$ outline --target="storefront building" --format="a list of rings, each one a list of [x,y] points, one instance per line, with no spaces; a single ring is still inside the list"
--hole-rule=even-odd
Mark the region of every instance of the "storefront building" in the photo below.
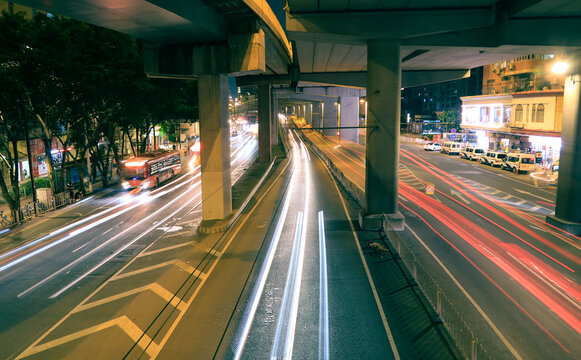
[[[462,98],[462,129],[475,135],[477,146],[490,149],[509,151],[518,151],[534,153],[544,162],[554,162],[559,157],[561,145],[561,128],[563,105],[563,89],[555,90],[536,90],[500,95],[495,94]]]

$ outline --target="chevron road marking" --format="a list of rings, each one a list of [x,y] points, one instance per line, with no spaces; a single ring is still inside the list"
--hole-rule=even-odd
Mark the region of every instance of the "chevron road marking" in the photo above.
[[[167,251],[176,249],[181,247],[190,246],[192,245],[192,242],[187,242],[183,243],[167,247],[142,253],[137,256],[138,257],[142,257],[151,255]]]
[[[169,261],[153,265],[148,267],[125,273],[114,276],[111,280],[116,280],[126,278],[132,276],[141,274],[149,271],[161,268],[172,265],[180,268],[188,273],[193,273],[194,276],[201,278],[206,278],[206,274],[203,273],[181,260],[177,259],[174,259]]]
[[[75,308],[72,312],[73,314],[76,313],[93,308],[137,294],[142,293],[147,291],[151,291],[163,299],[167,302],[170,302],[172,306],[177,307],[181,311],[185,310],[183,302],[171,292],[157,283],[152,283],[147,285],[140,287],[124,292],[102,299],[89,303],[84,304]]]
[[[150,355],[159,352],[158,346],[154,344],[148,336],[144,334],[142,330],[126,316],[124,315],[119,317],[63,337],[50,341],[38,346],[30,347],[17,357],[16,359],[21,359],[59,346],[116,326],[118,327],[131,338],[134,342],[139,341],[138,345]]]
[[[119,270],[117,274],[102,284],[77,306],[49,329],[20,354],[16,359],[21,359],[50,349],[114,326],[118,326],[149,355],[151,359],[155,359],[181,321],[187,310],[191,306],[205,282],[217,265],[223,254],[228,248],[246,222],[261,204],[263,200],[282,175],[283,171],[265,191],[253,207],[231,234],[221,252],[213,249],[207,251],[216,257],[206,273],[197,273],[194,268],[182,261],[175,260],[130,272],[122,274],[137,258],[136,257]],[[40,344],[46,337],[59,327],[74,314],[87,309],[128,296],[131,292],[136,293],[143,291],[150,290],[169,301],[167,290],[157,284],[127,292],[105,299],[90,303],[89,300],[101,291],[109,282],[173,264],[187,271],[192,272],[201,279],[199,286],[195,289],[187,301],[182,301],[176,297],[172,301],[173,306],[180,300],[178,307],[180,312],[167,331],[158,344],[149,337],[126,316],[120,317],[103,323],[45,343]],[[147,252],[156,242],[153,242],[143,250],[142,254]]]

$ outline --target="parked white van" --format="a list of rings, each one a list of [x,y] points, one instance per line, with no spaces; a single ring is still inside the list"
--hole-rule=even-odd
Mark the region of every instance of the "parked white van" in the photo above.
[[[485,155],[480,158],[480,163],[488,165],[493,167],[497,166],[501,167],[504,159],[505,159],[507,155],[505,152],[499,151],[494,151],[488,150]]]
[[[470,146],[465,148],[460,152],[460,157],[463,158],[470,160],[476,161],[480,159],[485,153],[485,149],[475,148]]]
[[[456,154],[456,155],[460,154],[461,148],[462,150],[462,146],[460,143],[447,141],[442,146],[441,153],[446,154],[452,155]]]
[[[516,174],[523,172],[533,171],[535,168],[535,154],[515,153],[508,153],[502,164],[502,169],[507,169],[512,171]]]

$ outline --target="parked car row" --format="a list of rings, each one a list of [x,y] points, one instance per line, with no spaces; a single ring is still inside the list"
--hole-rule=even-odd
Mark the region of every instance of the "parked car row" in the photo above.
[[[476,148],[468,146],[468,147],[463,148],[460,153],[460,158],[469,159],[467,160],[475,161],[479,161],[481,158],[486,152],[484,149]]]
[[[442,154],[457,155],[461,158],[473,161],[477,161],[485,165],[493,166],[498,166],[504,170],[510,170],[516,174],[521,173],[525,173],[535,170],[535,155],[517,152],[511,152],[507,153],[502,151],[488,150],[471,146],[464,147],[460,142],[445,141],[442,145],[436,142],[426,142],[424,145],[424,150],[429,151],[440,151]]]

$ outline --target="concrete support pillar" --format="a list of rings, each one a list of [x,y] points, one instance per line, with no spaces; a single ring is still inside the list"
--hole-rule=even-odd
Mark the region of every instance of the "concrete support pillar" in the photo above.
[[[551,223],[577,235],[581,235],[581,120],[581,50],[572,55],[573,65],[572,74],[565,78],[565,83],[563,105],[562,128],[561,134],[562,142],[559,164],[559,173],[556,203],[555,216],[547,219]]]
[[[258,87],[258,136],[259,154],[258,158],[259,162],[271,162],[271,113],[270,108],[271,104],[270,85],[266,84],[260,84]]]
[[[359,114],[359,101],[358,97],[340,97],[340,127],[354,127],[358,126],[359,122],[358,118]],[[341,138],[357,143],[358,141],[358,129],[354,128],[347,129],[341,129],[340,134]]]
[[[313,104],[312,113],[311,111],[312,121],[312,127],[315,128],[321,127],[322,121],[322,102],[318,102]]]
[[[274,96],[271,96],[271,126],[270,130],[271,147],[279,144],[278,137],[278,129],[279,125],[278,114],[278,98],[276,95],[272,95]]]
[[[314,128],[313,121],[313,105],[314,104],[310,103],[306,105],[305,110],[305,121],[309,124],[311,124]]]
[[[398,211],[398,181],[401,81],[400,56],[400,45],[389,41],[381,40],[370,40],[368,44],[367,75],[368,123],[371,128],[366,132],[366,145],[365,211],[362,215],[362,227],[366,228],[375,227],[378,221],[365,222],[365,218],[375,218],[383,223],[383,217],[387,216],[403,228],[403,218]]]
[[[338,99],[333,97],[326,97],[323,101],[323,116],[322,127],[327,128],[333,128],[331,129],[324,130],[324,135],[331,136],[336,136],[337,131],[336,127],[338,127],[338,102],[337,104]]]
[[[201,160],[201,173],[203,206],[203,221],[223,219],[232,214],[232,200],[230,170],[230,130],[228,120],[228,78],[224,75],[210,74],[212,75],[200,75],[198,81],[199,92],[198,90],[200,120]]]

